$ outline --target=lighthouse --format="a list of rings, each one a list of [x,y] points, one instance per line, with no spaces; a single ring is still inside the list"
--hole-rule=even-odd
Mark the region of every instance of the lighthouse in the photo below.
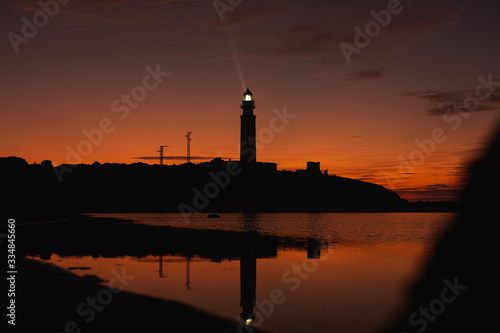
[[[240,116],[241,120],[240,151],[240,163],[243,165],[250,166],[251,167],[255,165],[256,161],[256,117],[253,113],[255,106],[253,95],[249,89],[244,92],[241,107],[244,113]]]

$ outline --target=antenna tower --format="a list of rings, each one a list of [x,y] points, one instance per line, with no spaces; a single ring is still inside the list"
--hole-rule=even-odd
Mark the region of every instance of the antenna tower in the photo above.
[[[156,151],[160,153],[160,158],[159,156],[160,161],[160,165],[163,165],[164,153],[164,148],[169,147],[167,146],[162,146],[164,145],[160,146],[160,150]]]
[[[187,163],[190,163],[190,149],[191,133],[193,132],[187,132],[186,139],[187,137]]]

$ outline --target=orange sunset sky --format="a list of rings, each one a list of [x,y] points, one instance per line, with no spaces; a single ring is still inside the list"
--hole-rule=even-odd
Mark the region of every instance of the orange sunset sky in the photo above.
[[[240,106],[243,92],[248,86],[253,93],[256,105],[258,143],[257,161],[278,163],[278,169],[291,170],[305,168],[307,161],[317,161],[332,174],[373,182],[393,189],[404,198],[411,200],[454,200],[463,182],[468,163],[480,154],[499,119],[500,97],[500,4],[494,0],[424,1],[407,1],[206,0],[109,0],[103,1],[57,0],[27,1],[2,1],[0,15],[3,39],[0,50],[1,68],[1,90],[0,156],[20,156],[32,164],[51,159],[53,164],[107,162],[121,163],[148,162],[133,157],[156,156],[160,145],[167,145],[166,156],[186,155],[186,132],[192,131],[191,156],[239,158]],[[263,129],[277,128],[276,112],[292,115],[275,132]],[[356,35],[371,27],[369,43]],[[94,133],[94,144],[87,145],[85,133]],[[345,56],[346,47],[352,51],[349,61]],[[159,71],[156,81],[150,71]],[[178,165],[183,160],[167,160]]]

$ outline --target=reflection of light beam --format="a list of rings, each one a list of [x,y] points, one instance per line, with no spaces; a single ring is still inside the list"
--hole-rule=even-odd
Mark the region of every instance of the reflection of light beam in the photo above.
[[[247,86],[246,86],[245,82],[241,68],[238,55],[237,54],[234,40],[232,32],[230,29],[226,30],[229,41],[230,41],[231,49],[235,63],[242,86],[242,90],[245,90]]]

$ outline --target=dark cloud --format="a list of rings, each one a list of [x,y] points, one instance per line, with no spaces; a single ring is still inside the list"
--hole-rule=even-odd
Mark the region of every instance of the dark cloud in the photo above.
[[[373,59],[375,57],[379,57],[411,44],[420,43],[444,30],[454,26],[459,22],[464,9],[457,4],[442,0],[428,2],[401,2],[403,9],[400,13],[391,17],[390,23],[386,26],[381,28],[380,32],[377,36],[373,37],[368,47],[364,48],[360,54],[353,55],[353,59],[360,61]],[[371,11],[380,12],[378,11],[387,9],[383,7],[364,6],[357,8],[354,15],[345,15],[350,18],[344,22],[351,26],[345,25],[336,30],[339,41],[354,45],[355,32],[353,30],[355,26],[364,31],[367,23],[374,20]]]
[[[298,60],[314,58],[328,51],[333,51],[333,47],[331,46],[337,44],[337,37],[331,33],[325,32],[317,32],[313,33],[301,34],[302,36],[294,35],[278,46],[272,51],[275,55],[289,57],[287,58]]]
[[[500,95],[491,95],[488,99],[481,100],[475,97],[475,91],[457,90],[419,90],[421,91],[399,93],[400,96],[415,98],[426,102],[426,113],[429,115],[442,115],[446,113],[464,111],[484,111],[497,110],[499,109]]]
[[[379,79],[385,76],[385,69],[383,68],[377,68],[379,69],[363,70],[362,70],[345,74],[341,79],[342,81],[351,82],[358,82],[362,81]]]
[[[279,62],[285,64],[295,61],[311,61],[321,66],[330,68],[347,64],[339,46],[342,41],[352,43],[355,35],[354,26],[363,27],[368,22],[374,19],[369,12],[375,7],[360,1],[353,1],[347,5],[329,1],[318,1],[313,4],[305,0],[286,1],[282,0],[270,1],[256,1],[244,1],[231,12],[226,12],[224,22],[213,18],[218,15],[206,15],[190,18],[205,29],[218,30],[229,29],[234,30],[234,40],[242,49],[239,54],[240,57],[264,58],[270,62]],[[392,20],[390,24],[382,30],[381,36],[360,54],[355,56],[359,59],[370,59],[375,55],[381,55],[408,43],[417,42],[437,31],[454,25],[460,17],[457,8],[444,1],[435,1],[431,4],[405,5],[403,12]],[[385,74],[381,71],[367,71],[345,76],[345,81],[355,81],[381,78]],[[311,76],[338,78],[324,73],[318,73]]]
[[[461,17],[461,9],[457,6],[451,8],[450,3],[446,3],[442,1],[437,1],[429,4],[418,3],[418,5],[411,7],[407,6],[403,12],[399,20],[390,28],[396,30],[403,28],[406,30],[413,30],[423,32],[433,32],[441,29],[445,29],[458,23]]]
[[[403,188],[396,191],[400,196],[415,198],[413,199],[425,198],[425,200],[431,200],[454,201],[459,195],[462,188],[458,185],[438,184],[430,184],[424,186],[412,188]]]
[[[342,41],[352,43],[355,33],[354,26],[363,27],[368,22],[374,19],[369,12],[373,9],[382,10],[362,1],[353,1],[348,4],[332,1],[315,1],[313,5],[307,0],[243,1],[223,14],[225,20],[221,21],[211,1],[179,0],[73,0],[66,5],[61,6],[61,13],[51,19],[51,24],[67,27],[119,27],[123,38],[132,38],[149,37],[153,34],[165,36],[178,41],[182,40],[200,44],[204,43],[218,49],[227,49],[227,44],[234,44],[240,58],[251,58],[262,62],[288,64],[297,61],[309,61],[322,67],[327,67],[326,73],[330,73],[332,68],[346,63],[339,45]],[[460,17],[458,5],[451,6],[446,0],[438,0],[431,3],[405,3],[403,12],[392,19],[390,24],[381,31],[381,35],[355,59],[371,59],[375,55],[379,56],[405,44],[418,41],[438,30],[447,28],[455,24]],[[384,72],[380,70],[367,70],[347,74],[342,80],[351,82],[378,79],[384,76]],[[12,2],[11,7],[24,11],[35,11],[40,9],[36,2],[25,0]],[[332,76],[321,72],[313,76],[326,76],[337,80],[339,76]],[[176,35],[169,36],[170,31],[183,33],[182,38]],[[225,30],[231,32],[231,39],[220,33]],[[223,60],[224,56],[219,54],[215,60]],[[232,56],[224,60],[233,60]],[[153,29],[144,28],[152,25]]]
[[[369,182],[373,182],[376,181],[380,179],[380,175],[374,174],[367,174],[363,175],[359,176],[361,177],[356,177],[357,181],[358,180]]]
[[[141,24],[155,24],[168,23],[173,17],[184,16],[188,11],[188,7],[192,0],[146,0],[142,1],[132,0],[73,0],[65,5],[59,5],[59,13],[51,19],[51,24],[66,26],[125,26]],[[11,8],[27,12],[31,12],[40,11],[41,9],[37,2],[31,1],[23,0],[14,2],[11,6]]]

